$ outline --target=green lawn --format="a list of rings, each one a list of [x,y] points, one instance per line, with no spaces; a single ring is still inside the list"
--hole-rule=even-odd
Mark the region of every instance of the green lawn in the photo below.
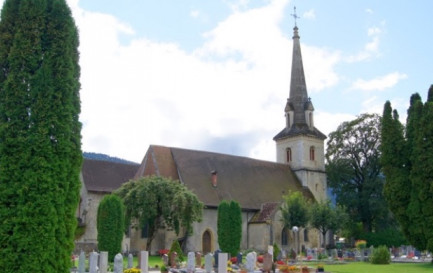
[[[329,265],[324,266],[326,272],[339,273],[422,273],[426,272],[433,273],[433,264],[429,263],[394,263],[387,265],[374,265],[369,263],[359,262],[353,262],[353,263]]]

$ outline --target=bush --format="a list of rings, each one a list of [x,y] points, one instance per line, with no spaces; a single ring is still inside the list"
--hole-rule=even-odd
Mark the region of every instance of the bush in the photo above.
[[[389,264],[391,260],[390,253],[387,247],[383,245],[376,248],[374,249],[372,254],[370,260],[372,264]]]
[[[277,259],[281,251],[280,249],[276,243],[274,243],[273,248],[273,258],[274,262],[278,260]]]
[[[172,244],[169,252],[168,255],[170,257],[172,252],[176,252],[177,254],[177,260],[181,262],[183,262],[185,259],[185,257],[183,253],[179,243],[178,240],[174,240]],[[169,266],[175,266],[173,265],[169,264],[171,265]],[[169,259],[170,261],[170,258]]]

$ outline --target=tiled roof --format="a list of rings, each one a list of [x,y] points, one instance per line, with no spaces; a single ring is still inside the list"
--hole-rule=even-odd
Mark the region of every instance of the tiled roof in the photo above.
[[[302,191],[307,198],[314,199],[312,193],[307,189],[303,187],[288,165],[242,157],[216,153],[151,145],[148,151],[136,177],[147,175],[164,175],[169,174],[173,179],[177,175],[180,181],[193,191],[206,206],[217,207],[222,200],[236,200],[245,209],[259,210],[264,203],[281,202],[282,196],[291,191]],[[213,171],[217,172],[217,187],[213,187],[211,181]]]
[[[102,160],[84,159],[82,168],[82,172],[84,183],[88,191],[97,192],[105,192],[110,193],[118,188],[124,183],[128,181],[133,178],[139,166],[138,164],[129,164],[105,161]]]
[[[280,203],[274,203],[276,202],[272,203],[268,203],[262,204],[261,210],[254,215],[250,221],[250,223],[262,223],[271,220],[276,211],[280,208]]]

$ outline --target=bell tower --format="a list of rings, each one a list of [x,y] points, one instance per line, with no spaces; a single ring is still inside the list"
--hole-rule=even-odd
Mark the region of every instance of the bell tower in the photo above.
[[[289,164],[291,168],[295,173],[304,186],[309,188],[317,200],[322,200],[326,199],[326,188],[327,190],[324,156],[324,141],[327,137],[315,127],[314,118],[314,108],[310,97],[308,97],[303,65],[298,30],[295,22],[295,26],[293,30],[293,47],[290,90],[289,96],[284,110],[285,114],[285,128],[273,138],[276,143],[276,159],[278,163]],[[297,17],[294,13],[295,20]]]

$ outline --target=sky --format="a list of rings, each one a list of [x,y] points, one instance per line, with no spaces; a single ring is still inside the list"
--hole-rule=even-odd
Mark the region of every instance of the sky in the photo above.
[[[373,0],[182,0],[67,0],[80,33],[81,99],[82,151],[107,154],[136,162],[141,162],[150,144],[216,152],[274,161],[276,149],[273,137],[285,127],[284,108],[289,94],[293,28],[295,23],[293,15],[295,5],[308,93],[313,102],[316,127],[325,134],[335,131],[342,122],[352,120],[362,113],[381,113],[385,102],[389,99],[404,123],[410,96],[417,91],[424,99],[433,80],[431,66],[433,62],[433,1]]]

